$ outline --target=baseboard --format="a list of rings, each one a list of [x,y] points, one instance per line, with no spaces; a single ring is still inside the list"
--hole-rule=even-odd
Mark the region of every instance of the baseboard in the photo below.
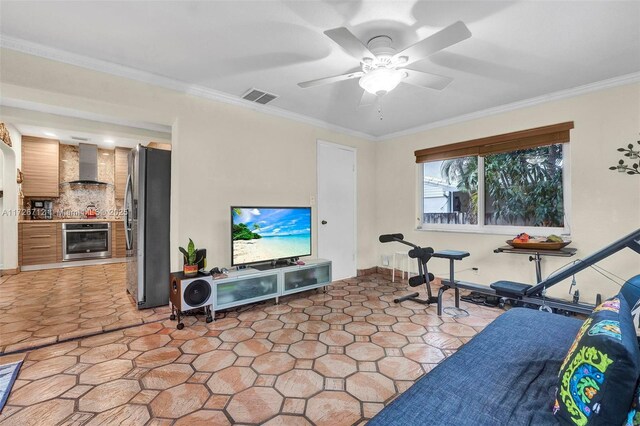
[[[360,276],[372,275],[377,274],[386,276],[391,277],[392,270],[389,268],[376,266],[370,268],[357,270],[357,274],[360,278]],[[395,272],[396,277],[401,277],[402,271],[396,269]]]
[[[390,278],[392,270],[389,268],[377,266],[371,268],[363,269],[358,269],[357,273],[359,277],[362,276],[378,274],[381,275],[386,276]],[[400,269],[395,269],[395,275],[398,279],[402,278],[403,271],[399,270]],[[406,275],[406,271],[404,274]]]
[[[391,268],[383,267],[378,266],[376,269],[377,269],[377,274],[387,277],[391,280],[392,274],[392,270]],[[404,278],[404,277],[416,275],[415,273],[410,272],[410,273],[400,270],[396,268],[397,269],[393,270],[395,277],[395,278],[400,280]]]
[[[381,275],[390,279],[392,274],[392,270],[393,269],[379,266],[370,268],[357,270],[359,277],[364,276],[378,274],[376,275]],[[397,269],[394,270],[395,279],[401,280],[407,277],[407,273]],[[430,283],[440,285],[442,280],[436,276],[435,279]],[[410,272],[409,276],[413,276],[418,275],[414,272]]]
[[[17,275],[20,271],[20,267],[13,269],[6,269],[0,270],[0,276],[11,275]]]
[[[22,266],[21,270],[22,272],[35,271],[50,269],[70,268],[83,266],[102,265],[116,263],[122,263],[126,262],[126,258],[109,258],[105,259],[99,259],[79,260],[47,264],[33,265],[26,265]]]
[[[363,276],[376,274],[378,268],[376,267],[370,267],[372,268],[362,269],[358,269],[357,271],[357,275],[358,277]]]

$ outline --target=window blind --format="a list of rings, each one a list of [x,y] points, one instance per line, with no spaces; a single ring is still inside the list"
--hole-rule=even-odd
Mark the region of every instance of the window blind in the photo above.
[[[570,130],[574,128],[574,123],[571,121],[514,132],[434,147],[415,151],[416,163],[424,163],[432,161],[443,160],[471,156],[481,156],[533,148],[561,143],[570,143]]]

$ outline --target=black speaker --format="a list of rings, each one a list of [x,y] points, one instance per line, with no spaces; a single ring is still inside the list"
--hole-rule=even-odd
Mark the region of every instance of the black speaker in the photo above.
[[[177,328],[181,330],[184,326],[180,320],[180,315],[182,312],[200,308],[204,308],[207,315],[206,322],[210,322],[213,320],[212,315],[215,289],[212,277],[207,275],[199,275],[195,277],[185,277],[182,272],[171,273],[170,284],[170,298],[172,313],[170,318],[173,320],[177,317],[178,323]]]
[[[196,252],[196,259],[201,259],[198,263],[198,270],[202,270],[206,268],[206,249],[198,249]]]

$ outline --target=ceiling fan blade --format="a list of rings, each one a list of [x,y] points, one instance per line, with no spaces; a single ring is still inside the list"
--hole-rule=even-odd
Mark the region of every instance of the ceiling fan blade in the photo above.
[[[460,42],[472,36],[470,31],[461,20],[453,24],[405,49],[393,56],[392,61],[398,62],[402,67],[425,58],[437,52]],[[406,61],[402,62],[401,57],[407,57]]]
[[[363,91],[363,94],[360,101],[359,107],[363,107],[373,105],[377,100],[377,95],[370,93],[366,91]]]
[[[320,85],[333,83],[350,79],[361,77],[364,73],[360,71],[356,72],[353,72],[345,74],[317,79],[299,83],[298,82],[298,86],[302,88],[306,88]]]
[[[344,27],[337,28],[325,31],[324,33],[348,53],[359,61],[361,61],[365,58],[375,59],[375,55],[352,33]]]
[[[452,78],[424,72],[410,69],[405,69],[407,76],[401,82],[406,83],[413,85],[437,90],[441,90],[448,86],[453,80]]]

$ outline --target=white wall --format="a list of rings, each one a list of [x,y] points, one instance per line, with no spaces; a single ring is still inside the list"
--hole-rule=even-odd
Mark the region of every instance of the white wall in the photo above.
[[[173,126],[172,213],[172,247],[176,248],[190,237],[208,250],[211,265],[229,264],[230,258],[228,207],[233,204],[268,204],[305,205],[316,192],[316,140],[321,139],[354,147],[358,149],[358,268],[366,268],[380,264],[380,255],[404,248],[376,242],[380,233],[403,232],[408,240],[437,248],[467,249],[472,255],[460,264],[459,268],[480,267],[479,275],[462,272],[459,278],[487,283],[500,279],[534,282],[534,267],[524,256],[493,254],[493,248],[504,244],[505,236],[415,231],[418,204],[417,173],[413,152],[417,149],[571,120],[576,122],[571,134],[572,208],[571,222],[573,243],[581,257],[640,227],[640,179],[607,170],[620,158],[615,149],[637,139],[640,128],[640,85],[624,86],[428,131],[384,142],[372,142],[242,108],[212,101],[8,50],[2,50],[0,89],[3,97],[69,108],[128,120],[149,122]],[[613,294],[617,288],[595,273],[585,272],[577,277],[585,300],[593,300],[594,293]],[[627,251],[600,263],[604,267],[625,278],[640,272],[637,255]],[[562,265],[567,259],[545,259],[543,272],[548,273]],[[445,274],[448,266],[435,258],[430,264],[434,272]],[[175,248],[172,252],[172,266],[178,269],[178,253]],[[566,295],[567,286],[553,288],[555,295]]]
[[[14,214],[10,214],[10,211],[18,208],[18,185],[16,182],[16,169],[20,167],[21,149],[21,134],[12,125],[5,123],[10,135],[12,143],[12,148],[1,142],[0,147],[1,155],[0,160],[3,164],[1,170],[3,183],[2,186],[4,193],[3,197],[0,201],[0,270],[7,270],[16,269],[18,265],[17,241],[18,231],[18,216]]]
[[[573,120],[576,126],[571,132],[571,215],[569,219],[573,243],[578,252],[575,258],[544,258],[543,263],[543,276],[547,275],[567,262],[587,255],[640,227],[640,178],[611,171],[607,167],[616,164],[621,157],[616,149],[637,140],[640,129],[640,83],[601,91],[568,99],[551,102],[498,115],[431,130],[381,143],[377,151],[376,227],[380,233],[403,232],[407,240],[436,249],[458,249],[471,252],[471,256],[457,265],[458,270],[475,266],[480,268],[478,275],[470,271],[460,273],[458,278],[470,281],[488,283],[502,279],[531,283],[535,283],[535,271],[527,256],[493,253],[493,249],[505,244],[506,236],[496,235],[417,231],[418,203],[417,177],[420,169],[415,163],[414,150]],[[586,271],[576,276],[583,299],[592,302],[597,292],[608,296],[617,292],[617,286],[593,271]],[[640,257],[630,250],[626,250],[598,264],[617,275],[627,278],[640,273]],[[435,259],[430,262],[432,272],[445,276],[448,272],[446,261]],[[554,296],[568,297],[568,282],[550,289]],[[377,244],[378,263],[382,254],[392,253],[401,247]]]
[[[321,139],[353,147],[358,150],[358,268],[375,266],[375,247],[369,243],[374,224],[375,146],[372,142],[242,108],[191,96],[133,81],[4,49],[0,66],[2,97],[84,111],[134,121],[142,121],[172,126],[172,268],[179,268],[178,245],[184,245],[191,236],[198,246],[208,249],[209,265],[228,265],[230,261],[230,219],[229,206],[235,204],[309,205],[311,195],[316,196],[316,140]],[[314,229],[314,254],[317,250],[317,233]]]

